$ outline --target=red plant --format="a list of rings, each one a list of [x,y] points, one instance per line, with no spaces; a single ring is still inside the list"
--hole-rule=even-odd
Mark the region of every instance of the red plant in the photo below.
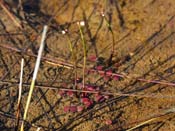
[[[100,71],[103,69],[103,66],[99,65],[101,66],[97,66],[96,68],[99,72]]]
[[[93,103],[89,98],[81,98],[81,101],[87,108],[91,106]]]
[[[80,105],[78,106],[77,107],[77,111],[80,112],[84,110],[84,107]]]
[[[112,75],[112,70],[108,70],[107,72],[106,70],[106,76],[111,77]]]
[[[70,106],[65,106],[64,108],[64,112],[69,112],[70,108]]]
[[[64,112],[68,113],[66,112],[73,112],[71,113],[77,112],[77,106],[73,105],[71,106],[65,106],[64,108]]]

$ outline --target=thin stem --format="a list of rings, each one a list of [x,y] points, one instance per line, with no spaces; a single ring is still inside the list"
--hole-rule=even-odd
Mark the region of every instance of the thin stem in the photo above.
[[[38,52],[38,56],[37,58],[35,67],[32,80],[28,96],[26,105],[23,117],[23,119],[21,127],[21,131],[24,131],[24,122],[26,120],[29,107],[32,95],[35,85],[35,81],[37,77],[37,75],[39,68],[40,63],[42,54],[44,47],[44,43],[46,36],[47,28],[49,27],[45,26],[44,27],[44,28],[41,41],[40,47]]]
[[[21,100],[22,88],[23,74],[24,60],[23,58],[21,61],[21,68],[20,77],[19,90],[18,100],[17,107],[17,111],[16,118],[17,118],[15,130],[17,131],[18,130],[19,122],[19,116],[20,112]]]
[[[60,66],[68,69],[72,69],[74,68],[72,64],[62,60],[53,58],[46,57],[42,57],[43,60],[48,63],[56,66]],[[167,81],[154,80],[141,78],[139,78],[135,80],[137,80],[143,82],[158,84],[170,86],[175,86],[175,83]],[[5,45],[0,44],[0,47],[3,47],[4,48],[12,51],[21,53],[23,51],[21,50],[16,48],[8,45],[3,44]],[[128,78],[129,75],[128,73],[128,76],[125,76],[125,75],[118,73],[114,73],[110,74],[113,76],[117,76],[121,78]],[[93,69],[89,69],[86,71],[92,71],[92,72],[96,71],[100,73],[104,73],[106,71],[101,71]],[[33,57],[37,57],[35,56],[37,55],[33,54],[27,52],[23,54],[25,54],[25,55]],[[82,68],[82,65],[78,65],[75,67],[79,68]],[[130,79],[132,79],[132,78],[131,76]],[[136,78],[133,78],[134,79]]]
[[[110,24],[109,22],[103,13],[102,16],[104,18],[105,22],[106,23],[108,28],[112,35],[112,45],[111,54],[109,60],[108,64],[109,62],[109,66],[111,64],[114,53],[115,47],[115,40],[113,31],[111,26],[111,22]]]
[[[84,56],[83,61],[84,59],[83,64],[83,87],[84,89],[85,81],[85,76],[86,62],[86,56],[87,58],[86,49],[86,44],[85,39],[83,34],[82,29],[80,25],[81,24],[78,24],[81,37],[83,46],[83,50]]]
[[[55,90],[67,91],[78,92],[84,93],[95,94],[99,94],[99,93],[103,95],[119,96],[137,97],[144,98],[161,98],[166,99],[175,98],[175,95],[156,95],[155,93],[143,94],[129,93],[115,92],[111,92],[97,91],[93,91],[83,90],[75,89],[63,88],[59,88],[55,86],[39,85],[35,85],[36,88],[48,89]],[[16,85],[18,84],[14,82],[0,81],[0,83],[7,84],[11,84]],[[28,87],[26,86],[30,86],[29,84],[25,83],[23,83],[23,86]],[[87,86],[89,85],[85,85],[85,87]]]
[[[56,66],[60,66],[68,69],[72,69],[73,67],[73,65],[72,64],[67,62],[64,60],[60,58],[58,59],[47,57],[43,57],[40,59],[45,60],[45,62]],[[6,44],[1,45],[3,44],[0,44],[0,47],[2,47],[9,50],[19,53],[23,53],[25,55],[33,57],[37,57],[37,55],[32,53],[26,52],[24,52],[20,49],[16,49],[18,48],[10,46]]]
[[[152,116],[152,117],[141,122],[135,126],[126,130],[127,131],[131,131],[136,129],[144,125],[156,120],[159,118],[160,118],[171,113],[174,113],[175,112],[175,108],[173,107],[165,110],[164,110],[157,114]]]
[[[70,51],[71,51],[71,55],[73,60],[74,68],[74,72],[75,82],[74,80],[75,84],[74,82],[76,88],[77,84],[77,59],[76,54],[77,54],[73,49],[72,43],[70,39],[69,35],[68,33],[67,37],[69,45]]]

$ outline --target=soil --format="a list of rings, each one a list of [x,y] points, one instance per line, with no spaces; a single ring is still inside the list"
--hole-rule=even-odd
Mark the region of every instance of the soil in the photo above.
[[[20,72],[20,67],[21,59],[24,58],[25,63],[24,70],[21,109],[20,119],[22,118],[30,86],[38,50],[40,45],[41,33],[44,25],[48,25],[49,27],[41,64],[37,77],[36,83],[25,125],[25,130],[33,131],[40,127],[40,130],[85,131],[120,131],[124,130],[147,131],[175,131],[175,102],[174,100],[175,94],[174,84],[175,74],[175,0],[107,0],[103,1],[99,0],[41,0],[36,2],[30,2],[24,6],[24,12],[18,14],[15,7],[11,5],[6,5],[17,20],[23,24],[22,29],[18,28],[15,23],[3,9],[0,9],[0,85],[0,130],[5,131],[14,130],[16,124],[16,120],[18,93],[18,87]],[[99,94],[106,99],[96,101],[97,94],[76,92],[64,92],[61,95],[61,89],[88,90],[82,86],[84,81],[87,87],[92,87],[96,91],[104,92]],[[83,74],[84,53],[81,34],[82,31],[86,46],[87,54],[85,74]],[[121,74],[121,78],[117,77],[115,80],[109,73],[100,74],[98,70],[101,66],[103,71]],[[84,111],[65,111],[65,108],[71,106],[82,106]],[[86,107],[86,104],[82,102],[82,98],[86,97],[92,102],[90,106]],[[85,22],[85,26],[79,27],[77,22]],[[158,83],[149,80],[162,81]],[[67,34],[62,34],[64,30]],[[105,95],[105,93],[110,93],[110,95]],[[73,46],[71,51],[70,44]],[[86,75],[83,81],[83,75]]]

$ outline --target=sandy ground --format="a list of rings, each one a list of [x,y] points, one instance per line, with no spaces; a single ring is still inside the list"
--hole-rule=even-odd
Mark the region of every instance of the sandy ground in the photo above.
[[[175,16],[175,0],[107,0],[103,1],[99,0],[51,0],[41,0],[38,6],[40,11],[28,12],[25,20],[21,20],[25,28],[19,29],[9,17],[1,8],[0,13],[0,84],[1,88],[0,93],[0,129],[5,131],[14,129],[15,125],[15,117],[17,108],[18,86],[20,70],[20,62],[21,58],[25,59],[23,92],[22,96],[21,117],[24,109],[34,68],[37,51],[39,47],[40,35],[44,24],[49,24],[49,29],[42,61],[38,75],[28,115],[26,126],[26,130],[36,130],[36,127],[41,127],[41,130],[52,130],[89,131],[115,131],[126,130],[139,125],[136,131],[175,131],[174,104],[175,91],[174,86],[166,84],[157,84],[148,82],[138,81],[139,77],[145,80],[158,80],[164,82],[173,82],[175,77],[174,75],[175,71]],[[77,93],[72,96],[61,96],[59,88],[79,89],[82,85],[82,81],[75,87],[74,81],[75,77],[75,72],[77,72],[77,78],[83,79],[83,48],[79,28],[77,24],[80,21],[85,21],[85,25],[82,29],[87,49],[87,57],[86,70],[96,69],[96,67],[103,66],[103,70],[110,70],[114,73],[118,73],[127,77],[116,80],[105,76],[101,76],[98,72],[92,73],[85,72],[85,84],[94,86],[103,92],[109,92],[114,93],[110,97],[101,102],[95,102],[95,95],[89,94],[86,96],[94,103],[89,107],[80,112],[65,112],[63,107],[71,105],[79,106],[83,105],[81,101],[82,93]],[[72,55],[69,45],[71,41],[75,56]],[[54,87],[57,89],[51,89],[43,88],[43,86]],[[68,30],[67,34],[62,34],[62,30]],[[110,59],[113,46],[114,48],[113,57]],[[127,94],[130,96],[120,96],[115,94]],[[74,70],[75,59],[78,67]],[[145,122],[142,126],[138,124]],[[92,57],[97,59],[92,61]],[[62,63],[68,64],[63,66]],[[105,16],[102,16],[102,11]]]

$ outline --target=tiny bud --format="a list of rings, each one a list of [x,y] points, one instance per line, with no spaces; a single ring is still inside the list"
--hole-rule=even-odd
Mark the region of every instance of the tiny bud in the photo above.
[[[132,56],[135,54],[132,52],[130,52],[129,55]]]
[[[105,16],[105,15],[103,11],[101,13],[102,18],[103,17]]]
[[[67,33],[66,32],[65,30],[62,30],[62,33],[63,35]]]
[[[85,22],[83,21],[81,21],[80,24],[80,26],[85,26]]]
[[[83,21],[78,22],[76,23],[81,26],[85,26],[85,22]]]

